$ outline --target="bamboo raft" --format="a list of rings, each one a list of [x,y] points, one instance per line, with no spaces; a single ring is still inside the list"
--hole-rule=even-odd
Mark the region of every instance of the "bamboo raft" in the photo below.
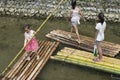
[[[35,79],[42,69],[48,60],[59,44],[59,42],[42,41],[41,41],[39,41],[39,48],[37,52],[40,57],[40,59],[38,60],[36,60],[36,54],[34,53],[30,53],[30,57],[31,57],[30,61],[27,61],[25,56],[26,54],[24,53],[16,63],[6,74],[2,80],[35,80]]]
[[[94,39],[89,37],[83,36],[81,34],[80,38],[81,36],[81,41],[80,45],[77,41],[77,37],[75,33],[72,33],[61,30],[54,30],[52,31],[48,34],[45,36],[51,39],[53,39],[65,44],[66,44],[77,47],[78,48],[80,48],[87,51],[92,52],[93,52]],[[111,57],[115,57],[119,52],[120,54],[120,45],[109,42],[103,41],[102,43],[103,55],[110,56]],[[72,37],[69,37],[70,36]]]
[[[65,48],[58,52],[57,55],[53,56],[51,56],[51,59],[58,60],[58,61],[62,61],[75,64],[84,66],[88,67],[93,68],[107,72],[115,74],[120,75],[120,60],[118,59],[113,58],[109,57],[107,57],[103,56],[103,61],[101,62],[97,62],[93,61],[94,57],[93,54],[92,54],[89,52],[84,51],[71,48],[65,47]]]

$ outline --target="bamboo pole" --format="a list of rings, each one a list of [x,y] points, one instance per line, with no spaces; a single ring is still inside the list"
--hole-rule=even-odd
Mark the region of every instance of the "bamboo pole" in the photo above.
[[[50,32],[50,34],[45,35],[49,38],[51,38],[59,41],[63,43],[75,46],[88,51],[92,52],[93,50],[94,40],[93,39],[88,37],[82,36],[82,43],[79,45],[76,40],[68,37],[68,34],[71,34],[71,36],[77,36],[73,33],[72,33],[60,30],[54,30]],[[107,42],[110,44],[108,44],[104,44],[105,41],[103,41],[102,46],[103,47],[103,51],[104,55],[110,56],[113,57],[119,53],[120,49],[120,44],[118,49],[118,44],[116,48],[116,46],[113,46],[114,43]],[[111,43],[112,45],[111,47],[110,45]]]
[[[58,37],[60,36],[55,36],[54,38],[53,34],[51,37],[51,33],[50,35],[45,35],[49,38],[52,38],[53,39],[61,42],[66,44],[74,46],[78,48],[84,49],[88,51],[91,51],[92,53],[93,50],[89,48],[78,45],[78,43],[73,41],[69,41],[63,38]],[[77,43],[77,44],[76,45],[76,43]]]
[[[60,51],[62,52],[69,53],[73,51],[74,51],[73,55],[74,54],[78,56],[83,56],[87,58],[94,58],[93,54],[92,54],[89,52],[84,51],[71,48],[66,47]],[[116,63],[119,64],[120,64],[120,60],[118,59],[113,58],[109,57],[103,56],[103,61],[108,62],[112,64]]]
[[[110,63],[102,61],[103,62],[94,62],[93,59],[87,58],[83,56],[73,55],[74,54],[67,56],[71,59],[74,59],[87,61],[91,63],[94,63],[98,65],[107,66],[115,68],[120,70],[120,65],[118,64],[114,64],[114,65]],[[59,51],[58,56],[65,56],[66,58],[67,54],[60,52]]]
[[[25,54],[25,52],[16,63],[11,69],[9,72],[8,70],[8,72],[5,76],[5,77],[9,77],[10,74],[14,72],[15,69],[19,67],[19,66],[23,61],[25,57],[24,58]]]
[[[22,59],[21,64],[18,65],[14,70],[15,71],[12,71],[8,77],[8,78],[12,78],[12,77],[16,72],[18,70],[22,67],[22,65],[26,64],[25,63]]]
[[[103,41],[102,45],[103,43],[103,46],[107,46],[105,47],[109,46],[113,48],[113,47],[117,49],[119,49],[120,52],[120,45],[114,43]],[[74,36],[76,36],[75,33],[68,32],[61,30],[56,30],[55,32],[62,34],[66,35],[64,34],[70,34]],[[82,39],[84,39],[93,43],[94,42],[93,38],[88,37],[84,36],[81,35]]]
[[[28,72],[26,72],[26,75],[25,73],[26,76],[22,79],[26,80],[29,75],[33,72],[35,68],[38,64],[38,63],[40,60],[37,61],[35,60],[32,67],[30,68]],[[51,42],[47,42],[44,44],[44,48],[40,51],[39,55],[41,55],[40,58],[41,60],[42,58],[45,54],[46,49],[47,51],[47,46],[48,48],[50,44],[53,44]]]
[[[49,58],[52,53],[56,48],[58,46],[59,42],[53,42],[47,41],[49,42],[41,41],[39,43],[39,47],[40,47],[37,52],[38,54],[39,56],[40,54],[40,58],[37,62],[35,59],[35,54],[31,54],[30,57],[31,55],[31,59],[30,61],[26,61],[24,56],[26,55],[24,53],[13,67],[5,76],[5,77],[9,78],[13,80],[13,79],[18,80],[24,80],[28,79],[29,80],[28,77],[30,78],[31,75],[32,80],[33,80],[33,76],[35,79],[36,77],[39,73]],[[38,70],[40,71],[37,71]]]
[[[26,56],[25,59],[24,59],[22,64],[20,64],[18,68],[14,71],[14,74],[13,72],[11,78],[15,78],[19,77],[22,73],[23,71],[29,63],[30,62],[26,60]],[[34,54],[31,52],[29,56],[31,56],[31,61],[32,59],[35,54]],[[40,41],[39,43],[41,43]]]
[[[21,78],[24,76],[25,76],[25,74],[29,69],[32,65],[35,59],[33,58],[36,56],[35,52],[33,57],[32,55],[30,62],[29,60],[27,65],[26,63],[26,66],[23,66],[23,70],[21,70],[21,73],[19,72],[20,75],[19,76],[17,79],[18,80],[25,80]],[[44,41],[43,44],[41,43],[40,45],[43,45],[45,43]],[[38,53],[40,50],[40,49],[36,52]]]
[[[66,57],[56,56],[54,57],[50,57],[53,59],[61,61],[64,61],[68,63],[71,63],[84,66],[92,68],[97,69],[108,72],[118,74],[120,74],[120,71],[115,69],[110,68],[103,66],[98,65],[89,63],[85,61],[79,60],[80,61],[73,59],[69,59],[68,57],[65,61],[64,58]]]
[[[27,62],[25,58],[27,57],[23,56],[25,57],[21,60],[21,64],[20,62],[19,64],[13,71],[9,76],[11,78],[15,76],[17,76],[17,75],[19,71],[19,69],[20,71],[23,66],[23,64],[24,66]],[[31,54],[31,53],[30,52],[30,54]]]
[[[37,73],[31,78],[33,79],[37,78],[36,77],[40,72],[44,66],[45,64],[48,60],[52,54],[59,44],[59,42],[54,42],[51,46],[51,47],[48,51],[48,55],[46,55],[46,59],[44,61],[41,65],[41,66],[37,71]]]
[[[48,48],[49,50],[52,44],[52,43],[51,41],[49,45],[46,45],[46,47],[44,51],[41,53],[44,53],[40,56],[42,57],[38,62],[37,64],[39,64],[35,66],[34,69],[34,70],[29,76],[26,80],[34,80],[32,78],[38,69],[39,67],[40,69],[40,66],[44,61],[46,55],[49,55],[47,54]]]
[[[64,37],[66,39],[73,40],[71,41],[76,41],[76,40],[68,37],[68,33],[65,34],[61,33],[62,34],[55,32],[50,32],[54,35],[58,35],[56,36]],[[93,48],[94,42],[94,40],[91,41],[93,42],[89,42],[90,39],[88,39],[82,38],[81,44],[82,43],[83,43],[90,46]],[[113,51],[114,49],[116,53],[116,48],[113,48],[113,45],[112,48],[107,47],[109,46],[104,47],[104,46],[103,44],[102,47],[105,48],[105,51],[106,50]],[[85,41],[87,42],[84,42]],[[89,44],[87,44],[87,43],[88,43]],[[118,49],[118,48],[117,47],[117,49]]]

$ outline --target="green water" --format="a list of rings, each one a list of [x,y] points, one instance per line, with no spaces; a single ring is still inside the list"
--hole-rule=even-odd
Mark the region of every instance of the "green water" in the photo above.
[[[0,74],[15,56],[19,50],[23,47],[24,33],[23,26],[26,24],[31,24],[33,30],[36,30],[42,22],[43,22],[44,18],[34,19],[36,18],[30,18],[20,17],[22,18],[17,17],[1,16],[0,19]],[[42,73],[38,76],[37,80],[114,80],[110,78],[110,74],[96,70],[88,68],[75,65],[65,63],[52,60],[50,60],[47,64],[42,71]],[[45,34],[46,34],[55,29],[60,29],[68,31],[70,31],[70,24],[66,19],[62,18],[51,18],[44,26],[37,35],[36,35],[39,40],[50,40],[46,38],[45,39]],[[117,23],[107,22],[107,29],[105,34],[106,38],[105,40],[119,44],[120,44],[120,23]],[[95,25],[94,21],[89,21],[85,22],[81,22],[81,25],[79,25],[79,33],[86,36],[93,37],[94,37],[95,30],[94,29]],[[61,43],[61,48],[63,48],[63,46],[68,46],[66,45],[62,45]],[[119,56],[118,58],[120,58]]]
[[[44,68],[37,78],[39,78],[36,80],[113,80],[110,76],[110,74],[94,70],[94,69],[83,67],[75,65],[69,64],[67,64],[63,62],[61,62],[50,60]]]

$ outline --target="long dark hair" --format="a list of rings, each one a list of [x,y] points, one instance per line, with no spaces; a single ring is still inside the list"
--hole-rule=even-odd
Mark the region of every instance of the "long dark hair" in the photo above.
[[[72,9],[75,9],[76,5],[76,0],[71,0]]]
[[[104,23],[105,19],[104,18],[104,14],[102,12],[98,14],[99,21],[102,25]]]
[[[23,27],[29,29],[30,29],[30,24],[27,24]]]

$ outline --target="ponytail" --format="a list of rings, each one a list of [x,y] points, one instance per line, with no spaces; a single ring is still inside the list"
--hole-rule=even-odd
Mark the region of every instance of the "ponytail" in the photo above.
[[[72,9],[75,9],[76,5],[76,0],[71,0]]]

